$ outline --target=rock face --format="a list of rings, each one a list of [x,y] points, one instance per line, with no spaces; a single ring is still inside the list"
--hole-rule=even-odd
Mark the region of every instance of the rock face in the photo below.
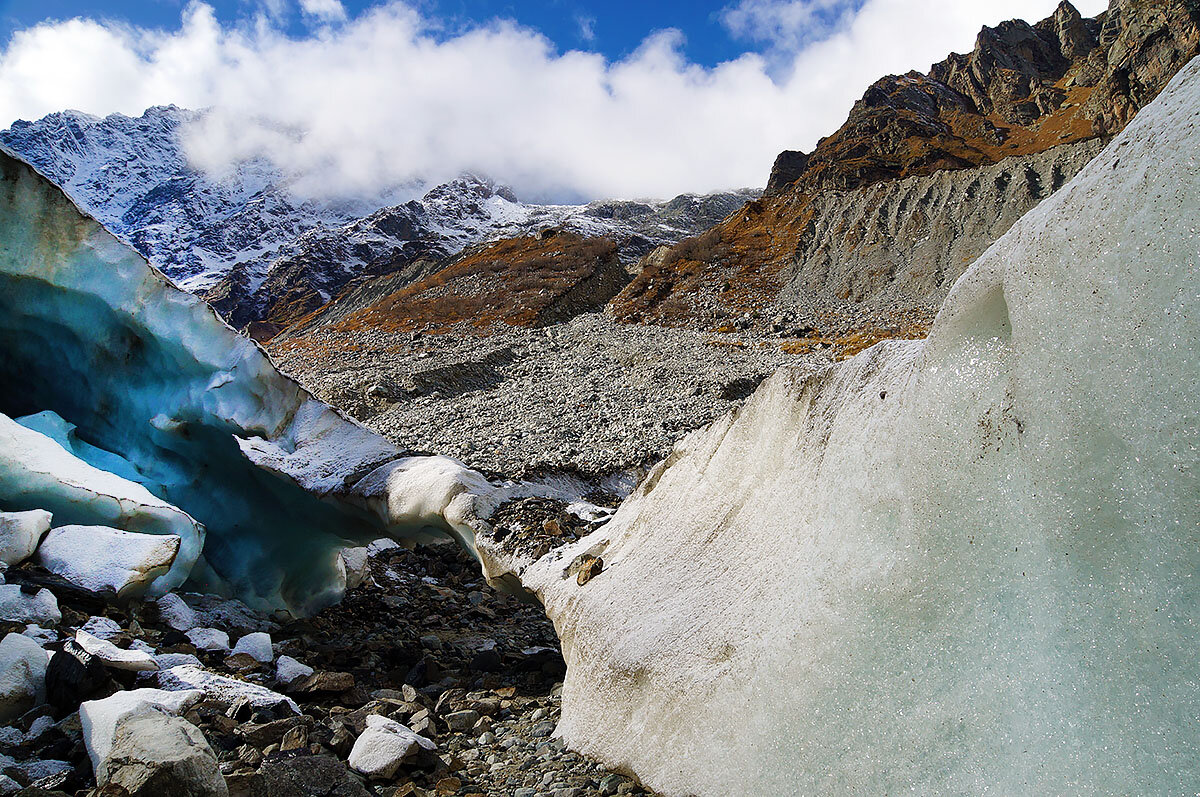
[[[1016,21],[983,30],[971,54],[951,56],[928,73],[884,77],[867,91],[838,131],[821,140],[812,154],[783,152],[772,173],[766,195],[699,238],[685,241],[647,267],[613,303],[618,316],[625,321],[718,326],[745,312],[760,326],[782,310],[798,313],[801,323],[819,332],[812,341],[877,331],[876,338],[922,335],[953,280],[1017,218],[1073,176],[1102,141],[1117,133],[1200,48],[1200,30],[1194,10],[1181,0],[1114,0],[1108,13],[1087,21],[1065,1],[1051,17],[1035,25]],[[915,178],[937,174],[943,178],[923,183]],[[883,248],[872,242],[898,235]]]
[[[631,770],[667,794],[932,793],[1192,792],[1200,785],[1195,717],[1200,710],[1200,662],[1194,654],[1197,550],[1200,398],[1197,230],[1200,190],[1200,59],[1195,60],[1078,176],[1018,222],[954,284],[927,341],[887,342],[812,376],[781,369],[738,412],[684,440],[602,529],[533,563],[514,555],[509,564],[541,596],[563,642],[568,668],[559,733],[575,748]],[[604,570],[581,588],[568,564],[602,555]],[[481,535],[479,545],[501,560],[504,548]]]
[[[164,795],[183,797],[228,797],[229,791],[218,767],[216,757],[199,728],[186,720],[169,714],[160,709],[148,708],[122,718],[117,724],[110,751],[102,766],[103,777],[98,777],[98,784],[129,797],[157,797]]]

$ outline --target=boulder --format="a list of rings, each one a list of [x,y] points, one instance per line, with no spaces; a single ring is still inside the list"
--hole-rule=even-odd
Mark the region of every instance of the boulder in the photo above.
[[[213,628],[192,628],[185,633],[190,643],[200,650],[211,651],[230,651],[229,635],[221,630]]]
[[[227,797],[228,790],[217,763],[216,757],[200,729],[184,719],[156,707],[146,707],[123,717],[118,721],[109,754],[95,771],[99,787],[116,787],[129,797]]]
[[[104,771],[104,764],[109,758],[122,719],[156,709],[176,716],[203,698],[204,694],[198,690],[168,691],[144,688],[135,690],[118,692],[104,699],[84,702],[79,708],[79,716],[84,742],[98,780]]]
[[[421,750],[436,751],[437,747],[434,742],[412,731],[394,720],[377,714],[366,717],[366,730],[359,736],[349,755],[349,766],[360,773],[376,779],[389,780],[394,776],[401,765],[417,756]]]
[[[267,758],[262,764],[261,771],[266,794],[272,797],[370,797],[370,792],[350,773],[342,762],[330,756],[286,754]]]
[[[353,589],[361,585],[369,574],[368,558],[369,550],[366,546],[343,549],[340,553],[346,576],[346,590]]]
[[[109,684],[109,678],[101,659],[91,654],[73,640],[68,640],[50,659],[45,675],[47,701],[61,714],[67,714],[79,707],[81,703],[102,691]]]
[[[61,614],[56,597],[47,589],[36,590],[16,584],[1,584],[0,589],[0,621],[16,623],[28,623],[52,625],[61,621]]]
[[[43,510],[33,510],[24,512],[0,512],[0,562],[6,565],[17,565],[33,555],[42,539],[49,531],[52,518],[51,513]]]
[[[159,598],[156,603],[162,621],[172,628],[178,631],[188,631],[198,625],[196,612],[180,597],[174,593],[169,593]]]
[[[180,549],[181,537],[174,535],[137,534],[103,526],[70,525],[50,530],[38,549],[35,560],[52,572],[79,586],[94,592],[114,591],[121,598],[136,597],[146,592],[156,580],[170,570]]]
[[[45,699],[45,678],[48,662],[47,655],[39,645],[28,637],[15,633],[8,633],[0,643],[0,723],[9,723]]]
[[[314,669],[292,657],[284,655],[279,657],[276,666],[276,681],[282,688],[286,689],[293,685],[305,680],[314,674]]]
[[[94,636],[81,629],[76,632],[75,642],[84,650],[101,661],[107,667],[118,670],[137,672],[157,671],[160,667],[152,655],[144,651],[120,648],[108,641]]]
[[[158,686],[168,690],[201,690],[207,698],[224,707],[230,706],[239,698],[245,697],[254,708],[277,709],[282,703],[294,714],[300,713],[298,705],[288,697],[256,684],[220,675],[192,665],[183,665],[160,671],[158,675]]]
[[[234,654],[245,653],[259,662],[270,663],[275,659],[270,635],[264,632],[257,632],[242,636],[232,650]]]

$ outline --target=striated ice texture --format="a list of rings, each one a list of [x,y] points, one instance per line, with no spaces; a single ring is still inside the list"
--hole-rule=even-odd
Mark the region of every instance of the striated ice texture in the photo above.
[[[420,538],[451,532],[470,547],[477,518],[468,510],[444,516],[457,487],[447,481],[448,497],[406,496],[403,491],[437,485],[370,481],[369,491],[356,488],[372,471],[398,459],[401,452],[379,436],[355,425],[278,372],[258,347],[223,324],[203,301],[174,287],[128,246],[111,235],[29,166],[0,149],[0,512],[48,508],[58,523],[109,526],[142,533],[178,534],[184,542],[174,567],[153,586],[156,594],[190,577],[192,586],[238,597],[257,607],[310,611],[339,598],[346,580],[340,549],[384,536]]]
[[[558,628],[568,666],[559,731],[571,746],[633,771],[668,795],[975,794],[1191,794],[1200,791],[1200,81],[1196,60],[1073,181],[1030,213],[978,260],[955,286],[926,342],[887,342],[807,379],[786,370],[769,379],[739,412],[685,439],[600,532],[525,569],[522,580],[539,592]],[[585,549],[602,555],[605,569],[581,587],[563,571]]]

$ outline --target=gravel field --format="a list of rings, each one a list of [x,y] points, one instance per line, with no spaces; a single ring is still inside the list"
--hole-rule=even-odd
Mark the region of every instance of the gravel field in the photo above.
[[[814,370],[828,359],[821,354],[791,355],[781,352],[779,338],[755,337],[749,333],[717,334],[650,326],[617,324],[601,314],[587,314],[553,327],[507,331],[484,338],[364,331],[353,334],[318,329],[299,341],[281,341],[270,348],[279,366],[319,395],[405,448],[451,456],[479,469],[516,478],[547,471],[569,471],[591,476],[640,471],[663,457],[681,436],[720,417],[738,404],[781,365],[811,363]]]

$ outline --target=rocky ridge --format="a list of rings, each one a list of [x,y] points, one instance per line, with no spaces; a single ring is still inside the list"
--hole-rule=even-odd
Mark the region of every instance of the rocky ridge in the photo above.
[[[1109,10],[1093,20],[1083,19],[1069,2],[1062,2],[1053,16],[1033,25],[1016,20],[982,31],[971,54],[952,56],[923,73],[881,78],[855,105],[844,125],[809,153],[785,152],[778,158],[765,195],[705,234],[647,258],[644,270],[614,302],[615,315],[625,322],[723,326],[727,317],[744,317],[759,328],[780,312],[793,312],[820,331],[813,341],[866,334],[872,338],[921,335],[955,277],[1019,216],[1076,173],[1097,146],[1114,134],[1200,49],[1200,12],[1185,0],[1114,0]],[[907,236],[882,248],[859,245],[897,227],[885,214],[906,216]],[[945,205],[933,183],[906,182],[937,174],[951,175],[952,191],[967,202]],[[1002,173],[1009,184],[988,192],[992,201],[1010,203],[981,209],[977,193]],[[962,212],[974,216],[956,229]],[[932,191],[911,193],[923,184]]]

